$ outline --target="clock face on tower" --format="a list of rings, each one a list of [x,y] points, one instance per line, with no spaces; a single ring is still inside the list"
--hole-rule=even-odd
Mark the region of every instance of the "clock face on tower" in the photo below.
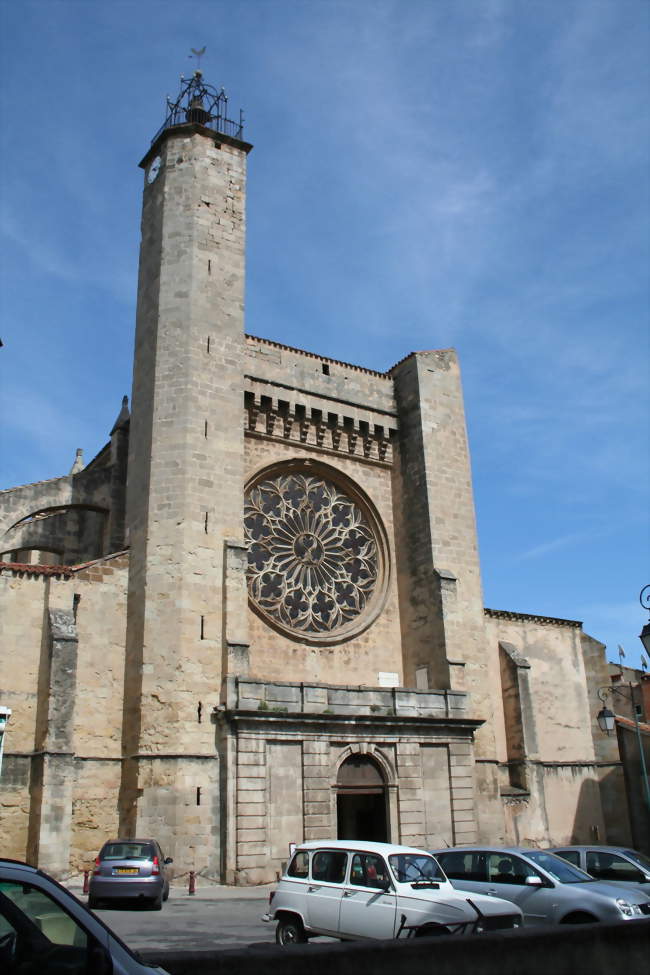
[[[147,172],[147,181],[149,184],[153,183],[157,176],[160,170],[161,166],[161,158],[158,156],[156,156],[151,163]]]

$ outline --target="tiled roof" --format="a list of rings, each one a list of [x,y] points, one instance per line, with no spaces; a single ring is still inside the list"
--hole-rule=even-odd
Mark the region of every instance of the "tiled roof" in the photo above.
[[[54,565],[26,564],[20,563],[0,562],[0,570],[8,570],[18,574],[23,574],[35,576],[63,576],[70,577],[73,573],[72,566]]]
[[[29,564],[5,562],[0,561],[0,570],[8,570],[18,574],[23,574],[37,576],[59,576],[70,577],[81,571],[97,566],[101,566],[112,560],[128,554],[128,550],[123,550],[100,558],[76,565],[53,565]]]
[[[632,719],[616,714],[615,717],[617,723],[626,728],[632,730],[636,730],[636,723]],[[640,731],[645,734],[650,734],[650,724],[639,721],[638,726]]]

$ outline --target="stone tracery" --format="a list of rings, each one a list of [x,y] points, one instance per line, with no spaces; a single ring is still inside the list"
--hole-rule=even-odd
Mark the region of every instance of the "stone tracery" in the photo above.
[[[283,627],[310,635],[330,634],[362,615],[377,586],[380,568],[377,540],[369,520],[359,504],[337,484],[321,475],[291,471],[273,475],[259,481],[247,491],[245,505],[245,535],[249,547],[248,586],[251,600],[263,614]]]

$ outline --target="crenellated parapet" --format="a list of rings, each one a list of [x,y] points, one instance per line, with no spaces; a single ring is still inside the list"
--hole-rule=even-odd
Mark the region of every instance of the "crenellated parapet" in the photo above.
[[[314,447],[327,453],[344,454],[390,466],[393,461],[393,447],[398,427],[396,417],[370,409],[326,401],[317,396],[284,389],[281,394],[269,384],[248,378],[245,392],[245,434]]]

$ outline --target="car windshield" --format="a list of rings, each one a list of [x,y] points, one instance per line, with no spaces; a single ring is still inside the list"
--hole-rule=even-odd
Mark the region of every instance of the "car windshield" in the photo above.
[[[421,853],[402,853],[389,856],[389,863],[392,871],[398,882],[409,883],[420,881],[430,882],[435,881],[442,882],[446,881],[446,877],[436,860],[431,856]]]
[[[542,851],[526,850],[526,854],[527,858],[546,871],[552,878],[560,883],[569,883],[593,882],[593,877],[556,855]]]
[[[154,853],[152,846],[150,844],[136,843],[109,843],[104,848],[100,856],[100,860],[135,860],[153,859]]]
[[[624,855],[630,858],[635,863],[639,865],[645,872],[650,872],[650,858],[637,851],[631,850],[623,850]]]

